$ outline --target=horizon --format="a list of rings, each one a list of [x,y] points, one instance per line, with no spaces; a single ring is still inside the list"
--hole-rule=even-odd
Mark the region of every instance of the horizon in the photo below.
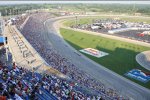
[[[28,4],[80,4],[78,3],[85,4],[96,4],[94,3],[99,4],[150,4],[150,1],[69,1],[63,0],[65,1],[0,1],[0,5],[13,5]]]

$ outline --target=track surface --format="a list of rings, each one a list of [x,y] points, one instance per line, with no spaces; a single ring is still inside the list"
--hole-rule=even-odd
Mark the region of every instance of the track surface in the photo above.
[[[93,77],[99,81],[103,83],[108,87],[112,87],[118,90],[122,95],[127,96],[133,99],[138,100],[149,100],[150,98],[150,90],[143,87],[121,76],[111,71],[103,66],[96,63],[83,55],[77,51],[66,42],[60,34],[58,30],[59,27],[58,27],[56,23],[56,27],[52,25],[59,20],[64,18],[62,17],[58,18],[52,19],[47,20],[44,24],[45,24],[46,32],[43,32],[43,35],[48,42],[47,42],[48,44],[46,45],[51,45],[49,44],[50,42],[57,51],[63,56],[67,58],[80,69],[83,70]]]
[[[144,51],[146,52],[139,53],[136,57],[136,61],[142,66],[148,70],[150,70],[150,51]]]

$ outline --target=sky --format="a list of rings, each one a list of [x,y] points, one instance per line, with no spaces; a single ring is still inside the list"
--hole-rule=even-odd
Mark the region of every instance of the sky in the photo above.
[[[98,4],[96,3],[103,4],[101,3],[106,4],[111,4],[115,3],[126,4],[150,4],[150,1],[110,1],[106,0],[104,1],[100,1],[96,0],[98,1],[94,1],[90,0],[92,1],[87,0],[83,0],[79,1],[75,0],[73,1],[69,0],[71,1],[64,0],[63,2],[63,0],[59,1],[58,0],[52,1],[22,1],[18,0],[20,1],[0,1],[0,5],[16,4],[40,4],[45,3],[54,4],[58,3],[56,4],[61,3],[94,3]]]

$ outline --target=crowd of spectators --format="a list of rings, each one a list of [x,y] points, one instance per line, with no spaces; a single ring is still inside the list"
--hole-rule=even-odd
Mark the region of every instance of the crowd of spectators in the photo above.
[[[94,21],[90,24],[82,24],[72,25],[71,28],[76,28],[84,30],[92,31],[101,33],[106,34],[118,36],[132,39],[145,42],[150,42],[150,28],[150,24],[148,24],[141,22],[130,22],[121,20],[109,19],[98,19],[100,20],[96,19],[98,20],[92,20]],[[119,31],[113,34],[110,34],[110,30],[111,31],[115,32],[115,30]],[[146,31],[149,31],[149,32],[146,33]]]
[[[105,85],[94,79],[86,73],[77,68],[76,65],[75,65],[70,62],[65,58],[60,55],[57,51],[57,50],[54,49],[52,45],[50,47],[47,42],[42,34],[45,32],[45,28],[43,24],[43,23],[46,19],[51,18],[54,16],[49,13],[37,13],[30,15],[30,16],[28,20],[24,26],[25,27],[21,30],[20,30],[21,32],[29,42],[39,53],[45,60],[48,64],[49,64],[54,68],[58,70],[71,78],[75,83],[84,88],[85,87],[89,89],[94,91],[95,94],[99,94],[97,95],[104,97],[102,98],[117,99],[125,99],[117,93],[116,90],[109,88],[105,87]],[[79,94],[78,96],[80,97]],[[59,93],[59,90],[58,91]]]
[[[24,100],[22,99],[29,100],[45,100],[43,99],[50,100],[91,100],[89,99],[95,100],[99,100],[103,99],[99,96],[96,96],[86,95],[81,92],[77,90],[75,90],[75,88],[74,84],[65,80],[59,78],[53,75],[42,75],[33,71],[33,72],[24,68],[20,67],[19,67],[14,64],[13,67],[9,67],[4,65],[0,62],[0,95],[8,99],[19,100]]]
[[[19,27],[19,26],[23,24],[23,23],[26,19],[28,16],[29,15],[22,15],[24,16],[20,16],[16,18],[18,20],[15,21],[15,25]]]
[[[16,65],[15,62],[11,65],[13,66],[7,66],[5,62],[1,61],[1,58],[0,61],[0,100],[41,100],[103,100],[101,96],[96,96],[88,94],[86,94],[81,91],[78,91],[80,90],[76,88],[79,87],[72,81],[68,81],[55,76],[56,75],[51,75],[36,73],[33,69],[32,71]],[[6,52],[3,52],[3,56],[5,53]]]

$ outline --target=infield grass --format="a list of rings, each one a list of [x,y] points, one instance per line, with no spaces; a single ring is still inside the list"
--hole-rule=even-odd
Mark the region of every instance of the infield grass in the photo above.
[[[90,24],[94,21],[92,20],[100,19],[115,18],[119,18],[115,16],[96,16],[94,17],[83,17],[85,18],[81,17],[77,17],[77,23],[80,24]],[[135,17],[119,17],[120,20],[123,20],[131,22],[139,22],[150,23],[150,18]],[[71,19],[64,20],[64,23],[62,23],[66,26],[69,26],[77,24],[76,23],[76,18],[75,17]]]
[[[99,64],[100,64],[113,71],[135,82],[145,87],[150,88],[150,82],[144,83],[141,82],[130,78],[125,76],[124,74],[131,70],[136,68],[139,69],[143,70],[147,72],[150,72],[142,67],[136,62],[135,57],[137,54],[143,51],[150,50],[150,48],[130,43],[124,42],[117,40],[106,38],[99,36],[92,35],[81,32],[76,31],[68,29],[62,28],[61,27],[60,31],[65,40],[72,46],[77,50],[80,50],[86,48],[94,48],[99,50],[102,51],[109,53],[110,54],[106,56],[101,58],[98,58],[82,53],[86,56]]]

